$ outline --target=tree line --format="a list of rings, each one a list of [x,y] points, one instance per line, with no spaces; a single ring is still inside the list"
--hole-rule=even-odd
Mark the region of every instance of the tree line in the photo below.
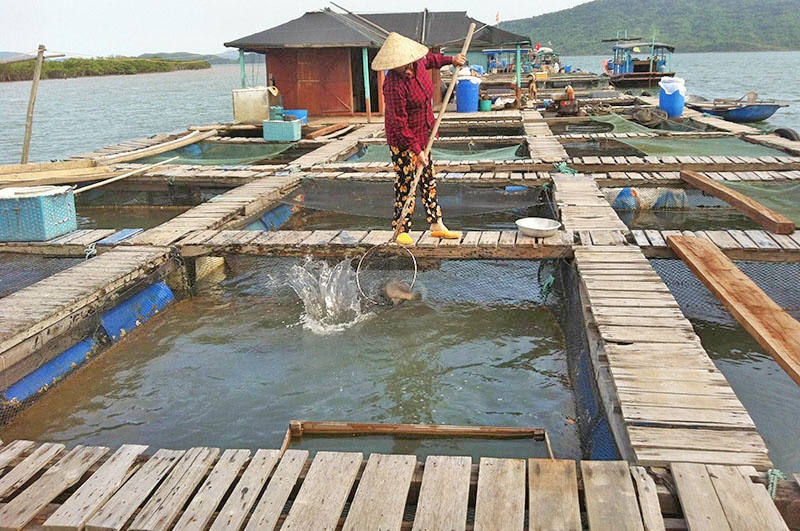
[[[156,58],[109,57],[111,58],[73,58],[57,61],[45,61],[42,66],[41,79],[61,79],[81,77],[167,72],[179,70],[195,70],[211,68],[211,64],[207,61],[202,60],[192,61],[174,61]],[[33,80],[36,60],[0,64],[0,81],[18,81]]]

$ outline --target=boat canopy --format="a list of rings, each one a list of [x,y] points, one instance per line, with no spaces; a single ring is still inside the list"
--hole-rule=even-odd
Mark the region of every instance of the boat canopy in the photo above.
[[[635,48],[660,48],[672,53],[675,51],[675,46],[668,44],[655,42],[633,42],[629,43],[628,42],[624,43],[618,43],[612,46],[612,50],[632,50]]]

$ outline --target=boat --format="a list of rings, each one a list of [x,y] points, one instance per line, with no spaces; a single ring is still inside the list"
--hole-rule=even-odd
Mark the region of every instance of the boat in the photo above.
[[[756,92],[750,92],[738,100],[721,98],[712,100],[706,100],[700,97],[693,96],[686,102],[686,106],[698,111],[720,117],[728,121],[739,123],[752,123],[766,120],[772,116],[779,108],[788,106],[788,104],[769,100],[759,100]]]
[[[613,59],[603,61],[604,72],[609,76],[611,85],[618,89],[625,88],[657,88],[661,77],[672,77],[676,74],[671,69],[671,56],[676,47],[667,43],[641,41],[625,38],[606,39],[602,42],[615,41],[612,47]]]

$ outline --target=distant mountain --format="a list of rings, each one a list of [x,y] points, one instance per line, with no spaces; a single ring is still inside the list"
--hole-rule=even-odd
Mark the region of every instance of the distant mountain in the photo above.
[[[0,60],[8,59],[12,57],[17,58],[28,58],[32,59],[36,57],[35,55],[30,55],[17,52],[4,51],[0,51]]]
[[[159,58],[175,61],[189,61],[202,60],[207,61],[212,64],[230,64],[239,63],[239,51],[227,51],[220,54],[212,55],[197,54],[188,52],[174,52],[148,53],[137,56],[144,59]],[[262,55],[251,53],[245,53],[245,63],[260,63],[264,60]]]
[[[534,17],[501,22],[500,28],[519,34],[530,36],[533,42],[551,47],[561,54],[574,55],[609,54],[611,43],[601,43],[602,39],[615,38],[620,31],[650,41],[654,35],[657,41],[675,45],[680,52],[800,50],[800,10],[798,0],[640,0],[633,2],[629,0],[596,0],[569,9]]]

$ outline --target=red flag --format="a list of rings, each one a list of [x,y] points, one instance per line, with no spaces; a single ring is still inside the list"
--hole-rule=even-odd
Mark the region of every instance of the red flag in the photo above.
[[[537,42],[535,47],[536,51],[540,50],[541,46],[541,44]]]

